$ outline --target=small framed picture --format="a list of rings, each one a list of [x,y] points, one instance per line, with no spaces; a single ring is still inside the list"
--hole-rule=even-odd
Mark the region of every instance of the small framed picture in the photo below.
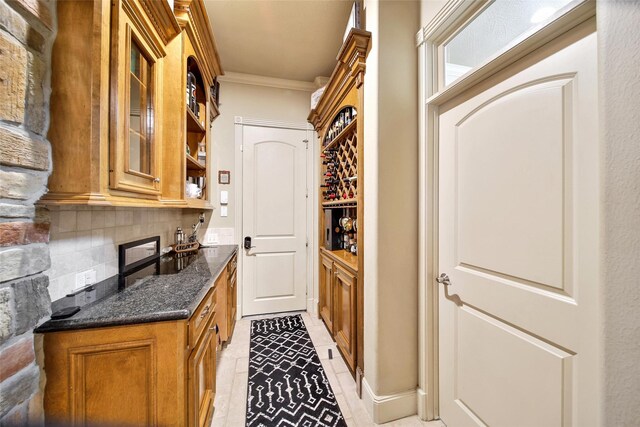
[[[218,183],[221,184],[230,184],[230,171],[226,170],[220,170],[218,173]]]

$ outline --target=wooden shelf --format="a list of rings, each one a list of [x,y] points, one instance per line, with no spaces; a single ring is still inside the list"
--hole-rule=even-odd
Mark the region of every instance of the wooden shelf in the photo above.
[[[186,197],[187,206],[188,208],[209,209],[213,209],[213,207],[208,200],[204,199],[192,198]]]
[[[190,170],[206,170],[206,165],[203,165],[198,162],[195,158],[188,154],[186,154],[187,165],[187,169]]]
[[[357,116],[356,118],[352,119],[352,121],[326,146],[322,148],[322,151],[325,151],[334,148],[336,144],[346,137],[353,129],[356,125],[357,120]]]
[[[322,205],[324,207],[335,207],[352,206],[356,206],[357,204],[357,199],[353,198],[352,199],[332,200],[334,201],[323,202]]]
[[[187,114],[187,128],[188,132],[191,132],[206,133],[206,130],[198,120],[194,113],[193,113],[189,107],[186,108]]]

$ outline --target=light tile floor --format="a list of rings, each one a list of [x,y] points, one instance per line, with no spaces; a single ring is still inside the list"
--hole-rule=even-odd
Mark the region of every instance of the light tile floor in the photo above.
[[[215,410],[212,427],[241,427],[245,425],[247,395],[250,322],[255,319],[279,316],[284,314],[246,318],[237,321],[233,337],[226,347],[218,354],[216,394],[215,403]],[[371,419],[362,402],[357,395],[354,381],[328,332],[320,319],[313,315],[302,313],[305,324],[324,368],[341,410],[349,426],[366,427],[378,426]],[[438,421],[428,422],[421,421],[417,416],[413,416],[384,424],[384,426],[415,426],[440,427],[445,426]],[[332,349],[333,359],[328,358],[328,349]]]

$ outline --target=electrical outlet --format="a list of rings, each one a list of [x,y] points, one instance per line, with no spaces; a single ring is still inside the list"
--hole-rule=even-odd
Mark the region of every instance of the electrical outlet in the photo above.
[[[76,279],[75,288],[76,290],[82,288],[86,285],[85,277],[85,273],[83,272],[76,274]]]
[[[92,269],[91,269],[84,272],[85,276],[85,286],[90,285],[96,283],[96,270]]]
[[[216,245],[220,244],[219,234],[215,232],[212,230],[207,230],[206,234],[205,235],[205,244],[208,245]]]

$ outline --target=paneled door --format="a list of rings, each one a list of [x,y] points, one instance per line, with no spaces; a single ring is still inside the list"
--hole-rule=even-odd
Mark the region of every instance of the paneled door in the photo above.
[[[505,79],[486,82],[485,91],[464,95],[440,107],[438,143],[439,167],[438,259],[439,291],[439,417],[450,427],[480,426],[505,427],[596,426],[595,402],[598,329],[597,319],[598,251],[598,158],[596,33],[592,33],[551,52],[537,51]]]
[[[271,313],[306,309],[307,268],[306,255],[306,190],[307,165],[306,146],[306,131],[243,125],[243,238],[251,238],[250,249],[243,249],[243,315]]]

